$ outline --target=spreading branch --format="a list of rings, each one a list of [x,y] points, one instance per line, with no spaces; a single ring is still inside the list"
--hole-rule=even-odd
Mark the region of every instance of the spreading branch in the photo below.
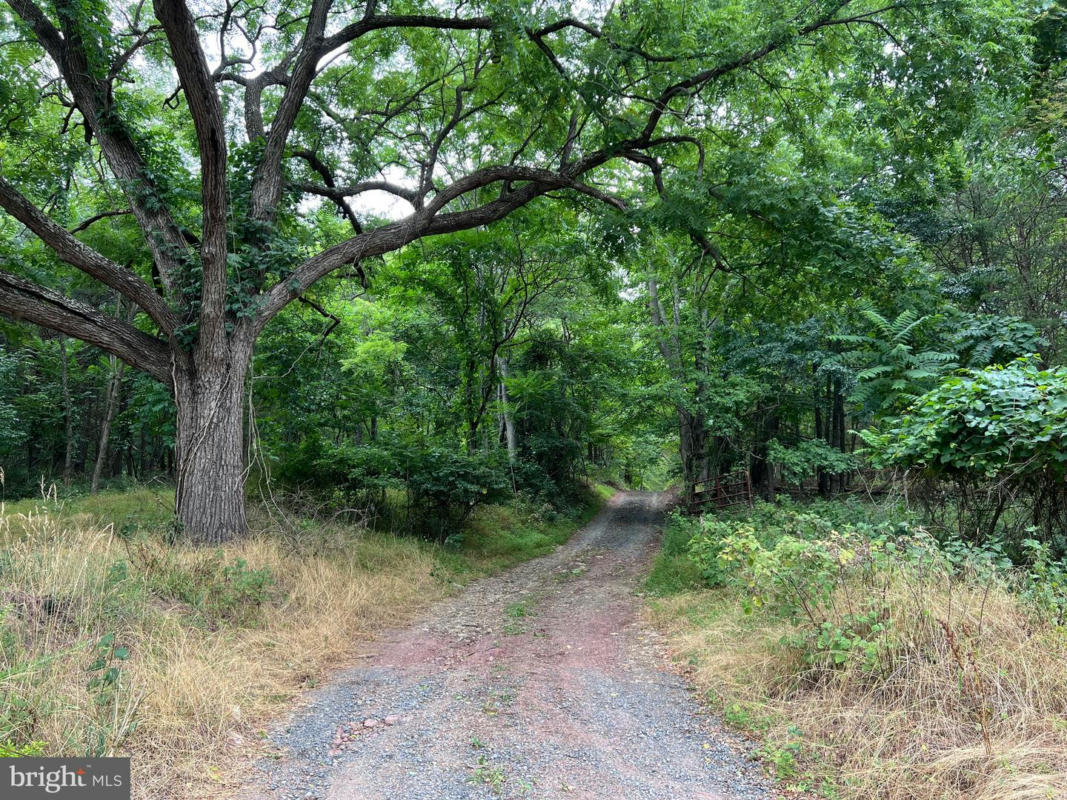
[[[175,315],[153,288],[132,271],[121,266],[82,242],[55,222],[20,193],[8,182],[0,176],[0,207],[39,237],[60,259],[95,279],[114,289],[145,311],[167,336],[172,335],[178,323]]]
[[[9,5],[30,28],[40,44],[57,66],[83,119],[87,131],[96,137],[112,171],[126,195],[138,223],[143,231],[169,297],[177,299],[173,279],[186,248],[185,239],[173,220],[164,198],[149,177],[141,156],[114,106],[110,87],[105,76],[94,75],[79,26],[79,10],[73,7],[70,0],[57,0],[63,31],[57,29],[38,6],[30,0],[8,0]]]
[[[166,384],[171,386],[171,358],[168,343],[147,334],[130,324],[106,315],[88,306],[5,271],[0,271],[0,312],[16,320],[22,320],[57,331],[99,347]]]

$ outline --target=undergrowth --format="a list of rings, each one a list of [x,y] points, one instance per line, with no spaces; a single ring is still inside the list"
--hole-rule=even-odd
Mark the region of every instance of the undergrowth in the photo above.
[[[651,617],[671,634],[676,654],[727,722],[757,738],[762,759],[785,784],[833,798],[1019,800],[1067,797],[1067,632],[1062,625],[1067,593],[1062,564],[1050,562],[1038,542],[1032,542],[1030,565],[1014,567],[996,545],[977,548],[957,542],[938,542],[913,521],[868,505],[822,502],[810,507],[760,505],[747,515],[671,520],[662,552],[648,581]]]
[[[130,755],[133,760],[133,791],[136,798],[228,797],[238,759],[254,752],[268,722],[301,690],[316,684],[327,669],[359,655],[360,644],[385,627],[401,624],[420,608],[474,578],[546,552],[567,539],[598,508],[602,494],[591,490],[582,506],[569,514],[523,504],[483,507],[443,545],[289,513],[284,526],[261,507],[250,508],[251,537],[213,550],[176,543],[169,522],[172,497],[167,491],[142,489],[66,500],[23,501],[0,508],[0,755]]]

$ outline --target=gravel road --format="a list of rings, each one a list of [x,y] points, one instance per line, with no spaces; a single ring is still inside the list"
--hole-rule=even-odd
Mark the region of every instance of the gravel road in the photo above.
[[[242,797],[280,800],[455,800],[507,798],[610,800],[765,800],[776,796],[755,764],[740,754],[714,720],[700,710],[681,679],[669,670],[658,638],[638,620],[639,598],[634,594],[655,550],[665,502],[660,495],[634,492],[616,495],[588,526],[550,555],[473,584],[455,598],[436,604],[412,626],[386,634],[364,666],[339,673],[272,735],[281,757],[263,762]]]

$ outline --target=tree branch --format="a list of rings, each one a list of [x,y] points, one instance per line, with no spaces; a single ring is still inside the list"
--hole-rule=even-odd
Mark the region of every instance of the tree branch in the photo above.
[[[798,28],[795,32],[783,34],[767,42],[763,46],[748,51],[731,60],[695,74],[664,89],[655,100],[645,128],[639,136],[631,142],[631,146],[640,146],[652,139],[663,115],[666,111],[671,100],[680,95],[695,91],[715,80],[752,64],[781,49],[791,42],[825,27],[843,23],[835,18],[836,13],[849,4],[853,0],[834,0],[830,7],[813,21]]]
[[[95,345],[113,354],[132,366],[171,386],[170,352],[166,343],[143,332],[128,323],[105,315],[86,305],[77,302],[58,293],[6,272],[0,270],[0,312],[16,320],[24,320]]]
[[[112,261],[76,238],[41,211],[4,179],[0,176],[0,207],[28,228],[63,261],[112,288],[144,310],[168,337],[172,334],[178,325],[178,320],[172,311],[152,287],[133,272]]]
[[[101,212],[90,217],[70,229],[70,233],[74,234],[85,230],[89,227],[97,222],[107,218],[132,214],[132,209],[120,209]]]
[[[394,251],[421,237],[465,230],[495,222],[555,187],[537,183],[530,183],[477,208],[461,212],[432,215],[422,212],[367,232],[327,249],[300,265],[290,276],[261,295],[254,330],[257,335],[277,313],[319,279],[342,266],[359,262],[364,259]]]
[[[310,183],[306,184],[310,189],[304,189],[305,184],[299,184],[298,188],[327,197],[334,202],[338,209],[347,219],[356,234],[364,232],[362,226],[355,214],[347,203],[344,195],[335,193],[336,185],[332,172],[313,150],[307,149],[298,149],[293,151],[293,156],[304,159],[314,171],[322,177],[325,187],[320,187]],[[322,189],[321,193],[315,189]]]
[[[559,173],[544,169],[514,165],[499,165],[480,169],[454,182],[435,195],[432,200],[426,207],[425,213],[432,216],[456,198],[473,190],[501,181],[531,181],[542,185],[547,189],[572,189],[606,203],[620,210],[625,209],[625,203],[578,180],[565,173]]]
[[[388,29],[423,27],[444,30],[491,30],[494,22],[487,17],[465,19],[424,15],[376,15],[370,12],[358,21],[348,25],[329,37],[324,36],[331,0],[314,0],[303,39],[283,96],[270,127],[262,161],[256,172],[253,183],[251,216],[255,219],[265,221],[272,219],[282,188],[282,175],[281,166],[285,147],[297,117],[317,73],[318,63],[323,56],[373,31]]]
[[[70,0],[56,0],[63,27],[62,35],[33,0],[8,0],[9,5],[31,29],[40,44],[56,64],[89,131],[95,135],[110,166],[125,194],[157,264],[166,293],[175,301],[179,299],[173,283],[173,275],[186,248],[185,240],[173,220],[162,196],[148,176],[142,159],[124,123],[118,116],[112,104],[110,88],[105,76],[95,76],[90,67],[78,23],[78,10],[70,6]]]
[[[200,155],[203,229],[200,249],[202,276],[199,348],[215,348],[225,337],[225,311],[227,287],[227,192],[226,183],[227,149],[221,103],[201,46],[194,19],[182,0],[154,0],[155,13],[169,41],[171,53],[195,128]]]
[[[351,197],[370,191],[382,191],[396,196],[414,205],[417,198],[417,192],[383,180],[370,180],[346,186],[324,186],[309,182],[298,182],[293,185],[306,193],[319,195],[331,199]]]

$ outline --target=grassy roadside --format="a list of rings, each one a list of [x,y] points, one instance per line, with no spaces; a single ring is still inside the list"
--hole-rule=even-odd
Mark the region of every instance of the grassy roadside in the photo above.
[[[254,534],[240,543],[209,550],[165,542],[170,499],[164,491],[141,489],[64,501],[11,503],[0,511],[0,749],[41,755],[120,754],[134,757],[134,798],[226,797],[234,764],[260,741],[265,727],[300,691],[314,686],[330,669],[359,656],[360,643],[388,626],[402,624],[420,609],[478,577],[550,551],[592,517],[610,491],[598,486],[571,515],[519,504],[480,508],[450,547],[339,525],[307,522],[283,536],[261,509],[250,514]]]
[[[667,635],[676,659],[725,722],[753,738],[768,769],[788,788],[827,798],[901,800],[1046,800],[1067,797],[1067,628],[1062,627],[1062,598],[1040,593],[1057,579],[1023,577],[986,552],[945,550],[930,541],[921,528],[885,534],[885,528],[842,518],[766,507],[748,518],[698,521],[674,519],[665,533],[664,547],[647,582],[649,619]]]

